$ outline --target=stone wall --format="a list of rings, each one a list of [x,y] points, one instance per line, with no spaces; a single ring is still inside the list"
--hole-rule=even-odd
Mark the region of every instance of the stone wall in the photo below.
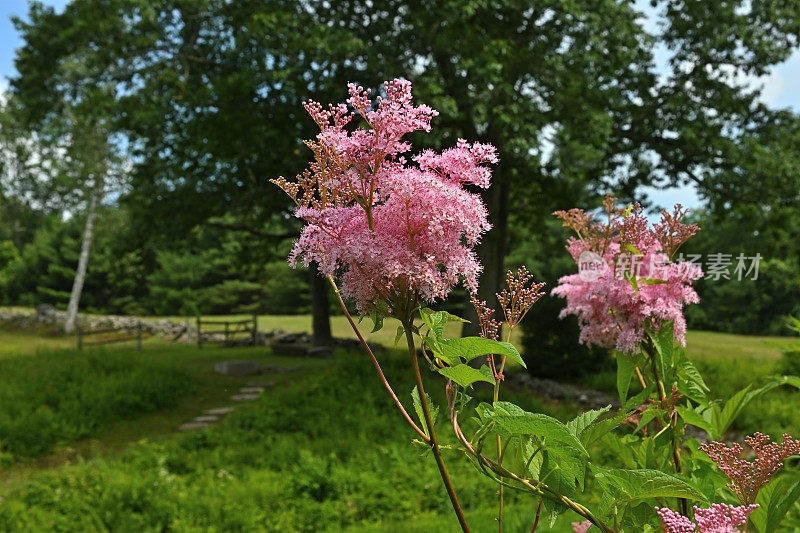
[[[131,333],[135,333],[140,322],[143,333],[155,335],[175,336],[185,331],[186,323],[176,323],[166,319],[154,321],[142,320],[136,317],[113,315],[78,315],[77,325],[83,330],[114,329]],[[39,326],[51,326],[57,329],[62,329],[66,321],[66,312],[54,310],[51,306],[43,305],[37,307],[37,311],[27,311],[8,309],[0,309],[0,322],[7,323],[22,328],[27,328]],[[196,327],[189,325],[190,335],[196,336]]]
[[[174,322],[165,319],[150,321],[131,316],[109,315],[78,315],[77,326],[86,331],[105,329],[113,329],[128,333],[135,333],[140,323],[144,334],[178,338],[184,341],[197,338],[197,331],[194,321],[190,321],[188,328],[185,322]],[[361,344],[355,339],[333,339],[331,347],[313,347],[311,337],[307,332],[294,333],[276,329],[258,331],[255,340],[256,345],[264,346],[269,345],[276,354],[294,356],[328,357],[336,347],[348,350],[361,350]],[[55,310],[51,305],[40,305],[33,311],[6,309],[0,309],[0,323],[8,323],[20,328],[30,328],[40,326],[49,326],[62,331],[67,313]],[[203,332],[204,342],[221,342],[225,339],[222,334]],[[386,349],[381,345],[370,343],[371,349],[377,353],[382,352]]]

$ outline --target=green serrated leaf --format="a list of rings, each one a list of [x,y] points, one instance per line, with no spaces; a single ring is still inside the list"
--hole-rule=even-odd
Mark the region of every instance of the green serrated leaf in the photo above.
[[[444,339],[439,342],[437,348],[439,352],[433,352],[439,357],[448,361],[457,361],[462,358],[465,362],[469,362],[478,357],[489,355],[497,355],[506,357],[526,368],[526,366],[519,353],[513,345],[507,342],[496,341],[479,337],[462,337],[464,338]]]
[[[481,381],[494,384],[495,380],[491,376],[491,371],[488,376],[485,371],[479,370],[462,363],[457,365],[438,369],[439,373],[447,378],[463,387],[469,387],[476,382]]]
[[[673,359],[674,337],[674,321],[667,321],[663,323],[658,331],[653,331],[648,328],[647,332],[656,349],[656,354],[651,354],[656,357],[656,362],[661,379],[666,379],[666,371],[672,364]]]
[[[449,322],[468,322],[468,321],[446,311],[433,311],[428,308],[420,308],[420,314],[424,323],[428,327],[430,334],[432,334],[436,340],[441,340],[443,336],[445,325]]]
[[[634,255],[639,256],[643,256],[643,255],[634,245],[629,243],[625,243],[624,246],[625,249]]]
[[[760,507],[751,515],[751,520],[756,526],[760,533],[773,533],[779,531],[778,527],[784,519],[792,507],[800,498],[800,481],[792,481],[777,477],[761,489],[756,500]]]
[[[706,498],[697,488],[685,481],[674,476],[657,470],[647,469],[630,470],[620,469],[614,469],[606,470],[593,466],[592,469],[596,479],[607,490],[614,494],[618,501],[628,503],[635,501],[656,498],[668,498],[672,497],[689,499],[703,502],[707,502]]]
[[[703,405],[708,405],[709,401],[708,396],[709,389],[696,367],[687,359],[683,359],[677,364],[678,386],[680,392],[691,399]]]
[[[511,435],[527,435],[534,436],[543,441],[548,449],[559,443],[575,450],[584,456],[588,456],[588,452],[578,438],[570,432],[566,425],[554,418],[540,413],[530,413],[509,402],[495,402],[493,405],[494,411],[490,416],[499,426],[503,428]]]
[[[621,405],[625,403],[630,387],[631,380],[635,371],[635,362],[632,358],[625,354],[620,352],[615,352],[617,363],[617,388]]]
[[[388,304],[384,301],[380,301],[376,302],[370,310],[368,314],[372,321],[374,325],[371,333],[374,333],[382,329],[384,323],[384,319],[388,313]]]
[[[424,415],[418,390],[416,386],[412,390],[411,395],[414,408],[422,427],[424,434],[429,437],[430,433]],[[426,392],[426,396],[428,403],[432,422],[434,425],[438,414],[438,407],[433,404],[428,394]]]
[[[644,283],[646,285],[668,284],[668,281],[656,278],[639,278],[639,281]]]
[[[636,433],[654,419],[659,416],[659,410],[655,409],[651,406],[642,413],[641,418],[637,426],[634,430],[634,433]]]
[[[405,333],[405,328],[402,325],[398,326],[397,331],[394,342],[394,346],[396,347],[402,337]]]
[[[706,431],[710,435],[714,432],[710,417],[706,418],[700,413],[694,409],[682,406],[678,406],[677,411],[680,417],[688,424],[690,424]],[[710,414],[707,410],[706,412]]]
[[[761,387],[754,389],[749,385],[738,392],[726,402],[722,410],[716,409],[712,410],[712,416],[711,420],[714,431],[712,438],[715,439],[722,437],[742,411],[750,402],[767,392],[783,384],[783,381],[774,380]]]
[[[609,411],[612,405],[609,405],[599,410],[591,410],[578,415],[577,417],[566,424],[567,429],[574,435],[579,438],[585,429],[588,427],[603,414]]]
[[[800,389],[800,376],[788,375],[784,375],[782,376],[773,376],[773,380],[778,386],[783,385],[788,385]]]
[[[440,312],[445,314],[448,322],[470,323],[470,321],[461,317],[458,316],[450,313],[446,311],[440,311]]]

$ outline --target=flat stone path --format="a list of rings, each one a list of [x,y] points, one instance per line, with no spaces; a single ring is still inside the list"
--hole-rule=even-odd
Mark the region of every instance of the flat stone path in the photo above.
[[[181,432],[186,432],[195,431],[207,428],[212,424],[219,421],[223,417],[235,410],[234,406],[225,406],[205,410],[203,414],[195,417],[192,421],[180,425],[177,429]],[[274,386],[274,382],[263,381],[250,383],[240,388],[237,393],[233,394],[230,398],[231,401],[240,403],[245,402],[249,402],[257,400],[266,389]]]

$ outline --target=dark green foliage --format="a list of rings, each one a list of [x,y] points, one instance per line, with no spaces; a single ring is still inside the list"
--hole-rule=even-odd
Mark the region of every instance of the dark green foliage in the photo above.
[[[45,302],[60,306],[66,306],[75,273],[74,269],[78,259],[79,245],[79,227],[74,221],[63,222],[56,217],[51,217],[37,229],[32,241],[23,248],[16,259],[6,264],[5,269],[1,269],[5,282],[4,286],[0,288],[0,294],[5,305],[34,305]]]
[[[566,380],[592,373],[611,365],[608,351],[595,347],[589,348],[578,342],[579,331],[576,317],[570,316],[562,319],[557,316],[565,304],[562,299],[548,295],[538,301],[526,317],[523,329],[523,346],[529,372],[536,377]]]
[[[36,457],[51,451],[56,444],[96,435],[99,429],[112,422],[171,407],[193,388],[189,374],[169,363],[133,352],[121,351],[110,352],[93,350],[84,353],[72,351],[42,352],[36,355],[0,360],[0,373],[3,377],[0,387],[0,459]]]
[[[695,221],[702,230],[680,250],[686,254],[700,254],[705,262],[710,254],[722,253],[731,255],[730,279],[702,279],[695,286],[702,303],[687,307],[687,320],[690,328],[742,334],[785,335],[786,316],[800,314],[800,241],[796,238],[800,231],[800,213],[796,207],[761,208],[752,206],[735,210],[719,217],[703,211],[694,215]],[[760,253],[761,259],[757,280],[745,275],[740,282],[734,273],[739,253],[750,258]]]
[[[566,302],[561,298],[550,295],[550,291],[556,286],[560,277],[577,272],[577,267],[565,247],[566,231],[554,217],[545,221],[536,240],[524,238],[524,231],[519,235],[515,249],[511,256],[511,263],[527,264],[537,282],[545,282],[545,295],[531,308],[522,325],[522,345],[529,371],[533,376],[561,380],[567,380],[613,366],[608,350],[587,347],[579,342],[579,331],[577,318],[573,316],[558,318]]]
[[[308,271],[290,269],[284,261],[259,250],[260,243],[229,230],[214,228],[194,231],[180,239],[176,239],[157,248],[131,226],[127,210],[104,208],[97,228],[93,252],[81,305],[86,312],[137,315],[180,315],[241,313],[304,314],[309,312]],[[38,226],[31,240],[18,251],[12,241],[0,241],[0,305],[32,305],[50,303],[62,308],[67,305],[80,245],[81,221],[51,217]],[[285,253],[285,245],[278,252]]]

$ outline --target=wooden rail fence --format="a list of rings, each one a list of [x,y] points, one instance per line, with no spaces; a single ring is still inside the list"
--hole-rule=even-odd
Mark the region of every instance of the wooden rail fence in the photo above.
[[[204,343],[219,343],[225,346],[230,346],[245,343],[252,345],[256,345],[257,329],[257,315],[253,315],[250,319],[233,321],[215,320],[204,320],[199,315],[196,320],[198,348],[202,349]],[[203,331],[203,326],[222,326],[221,329],[212,329]],[[222,340],[217,340],[212,336],[216,334],[224,336]],[[249,337],[242,337],[243,333]],[[203,339],[205,333],[207,338]]]
[[[77,346],[80,351],[85,347],[95,346],[132,341],[136,340],[136,350],[142,352],[142,323],[138,322],[134,333],[126,333],[122,330],[113,328],[90,330],[82,330],[79,326],[77,329]],[[101,335],[105,336],[115,333],[122,333],[124,334],[111,337],[104,337],[97,340],[90,340],[94,337]]]

